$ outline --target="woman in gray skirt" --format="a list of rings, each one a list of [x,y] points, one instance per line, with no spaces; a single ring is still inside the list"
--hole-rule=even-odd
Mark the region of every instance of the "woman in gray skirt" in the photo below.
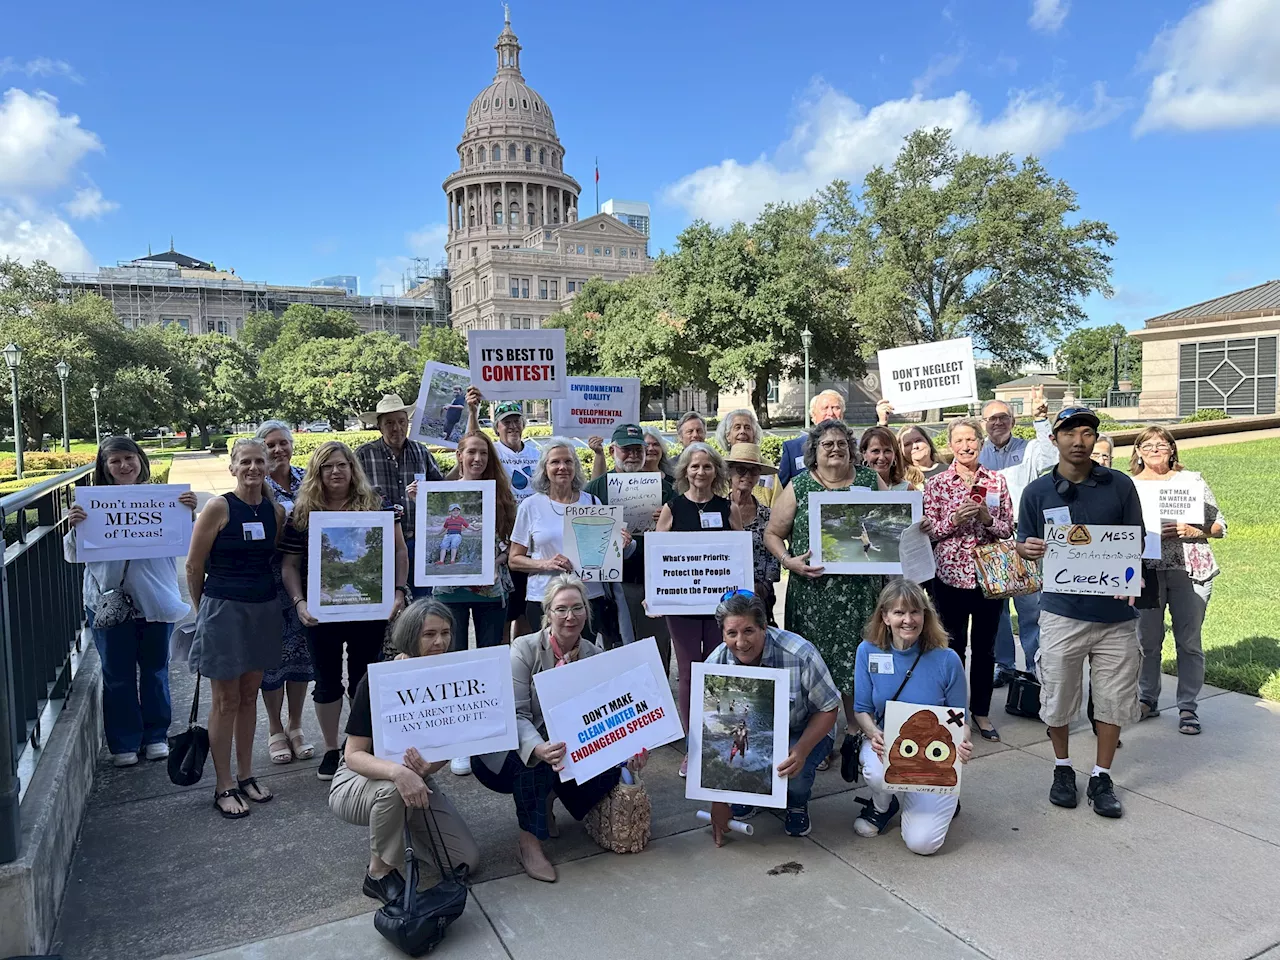
[[[264,485],[268,467],[267,449],[260,439],[237,439],[232,446],[230,471],[236,480],[236,491],[210,500],[196,520],[186,567],[191,602],[197,607],[196,631],[190,661],[191,667],[211,680],[212,698],[209,720],[210,749],[217,777],[214,804],[224,818],[237,819],[249,815],[248,801],[265,804],[273,795],[251,775],[258,692],[264,671],[280,664],[284,619],[276,595],[271,564],[285,520],[283,508],[273,501]],[[231,777],[231,750],[235,739],[238,780]]]

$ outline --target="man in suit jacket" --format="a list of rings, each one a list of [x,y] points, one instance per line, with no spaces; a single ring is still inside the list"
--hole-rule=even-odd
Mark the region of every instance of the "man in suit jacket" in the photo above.
[[[796,474],[804,472],[806,468],[803,461],[804,447],[807,437],[807,432],[784,442],[779,465],[778,488],[784,487]],[[845,401],[843,396],[834,389],[823,391],[811,399],[810,406],[810,415],[812,423],[816,424],[828,419],[844,420]]]

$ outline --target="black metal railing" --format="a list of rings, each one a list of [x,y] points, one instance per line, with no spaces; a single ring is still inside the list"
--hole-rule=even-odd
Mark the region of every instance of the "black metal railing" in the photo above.
[[[1118,408],[1135,408],[1139,406],[1140,397],[1140,393],[1133,391],[1114,390],[1116,391],[1108,391],[1107,402],[1107,407]]]
[[[51,731],[41,729],[40,716],[48,700],[66,698],[71,686],[72,650],[79,652],[82,609],[82,567],[64,562],[62,540],[75,486],[89,479],[94,467],[85,465],[0,499],[0,524],[4,532],[5,553],[0,580],[0,813],[0,864],[17,859],[20,843],[18,761],[25,749],[39,747]]]

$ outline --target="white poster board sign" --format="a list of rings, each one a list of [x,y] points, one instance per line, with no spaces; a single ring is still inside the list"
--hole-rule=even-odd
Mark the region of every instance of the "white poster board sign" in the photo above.
[[[565,334],[563,329],[540,329],[536,330],[472,330],[468,332],[470,382],[478,388],[486,399],[492,401],[534,399],[563,400],[567,394],[567,380],[565,350]]]
[[[682,738],[684,733],[654,638],[650,638],[534,675],[533,680],[546,722],[549,742],[564,742],[567,748],[560,779],[582,783],[623,762],[644,749],[653,749]]]
[[[1204,484],[1202,476],[1198,473],[1181,470],[1166,481],[1154,481],[1138,480],[1134,482],[1142,507],[1144,525],[1149,533],[1161,533],[1161,521],[1173,521],[1201,525],[1206,522]]]
[[[368,679],[375,756],[401,763],[405,750],[414,746],[427,762],[515,749],[519,745],[508,647],[500,646],[369,664]]]
[[[959,760],[958,746],[965,739],[966,710],[890,700],[886,705],[884,734],[885,754],[885,789],[891,792],[945,794],[959,794],[963,765]]]
[[[786,807],[786,781],[776,769],[789,753],[789,671],[784,669],[696,663],[692,665],[686,798],[777,808]]]
[[[414,581],[415,586],[491,586],[495,580],[495,531],[496,527],[495,480],[419,482],[415,518],[416,541]]]
[[[754,589],[754,575],[751,533],[744,531],[648,532],[645,536],[645,603],[649,614],[687,616],[713,614],[724,592],[737,588]]]
[[[628,530],[634,534],[653,530],[656,525],[654,514],[660,510],[662,493],[662,475],[658,473],[621,473],[612,471],[607,474],[607,497],[609,504],[623,507],[623,518]]]
[[[966,337],[878,351],[878,361],[883,399],[891,403],[896,413],[924,410],[979,402],[971,338]]]
[[[384,620],[389,617],[395,601],[395,515],[389,511],[311,512],[309,518],[307,610],[319,622]]]
[[[622,536],[623,524],[623,508],[619,506],[595,504],[566,505],[563,527],[563,552],[573,563],[573,574],[585,582],[621,582],[623,558]]]
[[[455,449],[468,424],[465,393],[471,381],[470,371],[458,367],[430,361],[425,364],[415,408],[411,418],[409,438],[425,444]]]
[[[1045,552],[1042,562],[1043,591],[1050,593],[1136,597],[1141,594],[1143,540],[1141,527],[1134,526],[1073,524],[1069,525],[1047,525],[1044,530]]]
[[[555,435],[584,438],[601,435],[607,441],[618,424],[639,424],[640,400],[640,378],[600,377],[567,377],[567,399],[551,401],[551,415]]]
[[[855,487],[847,491],[808,493],[808,501],[810,565],[823,567],[826,574],[849,575],[883,574],[902,575],[901,539],[911,526],[920,523],[923,516],[923,494],[919,491],[881,491]],[[804,552],[796,546],[794,552]]]
[[[179,495],[190,491],[189,485],[140,484],[136,485],[82,486],[75,487],[75,503],[84,509],[87,518],[75,528],[76,556],[80,562],[91,562],[184,556],[188,553],[194,520],[193,511],[178,501]]]

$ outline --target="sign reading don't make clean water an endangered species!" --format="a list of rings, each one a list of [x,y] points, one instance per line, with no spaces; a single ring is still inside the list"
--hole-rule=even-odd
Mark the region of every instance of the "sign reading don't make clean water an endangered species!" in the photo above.
[[[883,399],[892,404],[895,412],[902,413],[978,402],[972,343],[971,337],[954,339],[878,351],[878,360]]]
[[[559,400],[568,397],[565,349],[565,333],[563,329],[538,329],[534,330],[493,330],[468,332],[469,369],[471,381],[489,401],[516,400]]]
[[[189,491],[189,485],[141,485],[82,486],[75,488],[75,502],[85,510],[86,519],[75,528],[77,555],[81,561],[88,562],[182,556],[188,552],[193,526],[193,511],[178,501],[179,495]]]
[[[1045,526],[1045,552],[1042,562],[1043,592],[1052,593],[1136,597],[1141,595],[1143,538],[1141,527],[1132,526],[1070,524]]]

